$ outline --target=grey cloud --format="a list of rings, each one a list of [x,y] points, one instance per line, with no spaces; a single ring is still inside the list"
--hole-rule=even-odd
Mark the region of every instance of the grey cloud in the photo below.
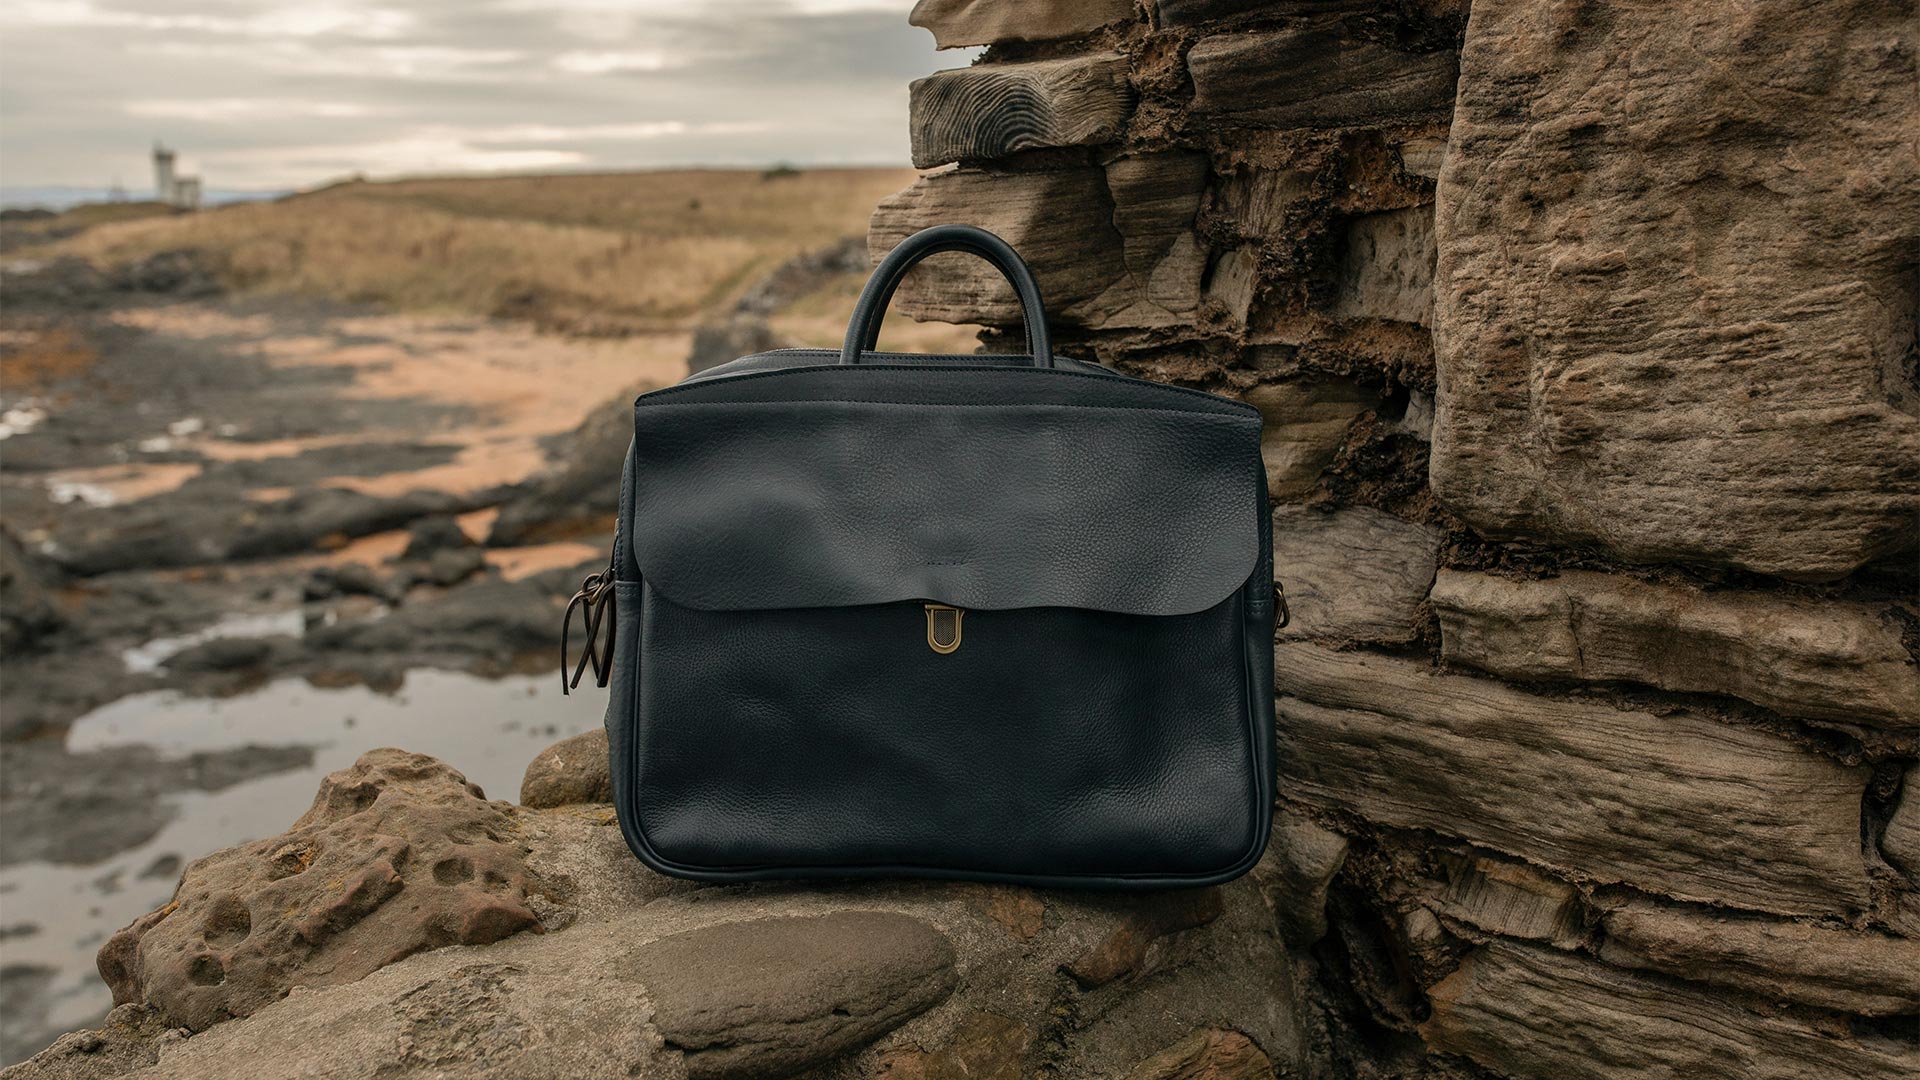
[[[180,4],[154,0],[102,0],[99,26],[49,26],[0,15],[9,61],[0,72],[0,172],[7,184],[142,182],[148,142],[164,137],[216,187],[279,186],[318,182],[339,171],[451,168],[543,155],[569,167],[628,168],[691,164],[906,163],[906,83],[933,70],[966,63],[965,55],[935,54],[928,34],[905,24],[906,7],[811,15],[768,2],[659,5],[652,15],[564,16],[553,7],[409,0],[372,5],[406,13],[405,31],[377,39],[319,16],[287,33],[262,33],[259,5],[196,0],[184,21]],[[685,127],[645,138],[579,137],[579,130],[652,123]],[[667,61],[663,70],[621,69],[591,54],[657,52]],[[173,20],[159,30],[131,24],[151,16]],[[501,135],[533,125],[547,130],[519,140]],[[590,54],[568,71],[556,62],[569,53]]]

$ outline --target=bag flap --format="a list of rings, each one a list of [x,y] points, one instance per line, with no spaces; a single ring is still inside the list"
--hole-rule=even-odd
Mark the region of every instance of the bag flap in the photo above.
[[[1035,369],[832,367],[753,373],[644,395],[636,406],[633,479],[626,529],[633,558],[648,584],[679,605],[710,610],[840,607],[920,599],[982,610],[1059,606],[1160,617],[1212,608],[1246,583],[1259,560],[1263,474],[1259,450],[1260,415],[1247,405],[1200,393],[1117,377]]]

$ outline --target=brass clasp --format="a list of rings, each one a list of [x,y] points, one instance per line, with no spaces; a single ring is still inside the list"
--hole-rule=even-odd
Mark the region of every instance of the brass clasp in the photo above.
[[[953,653],[960,647],[962,636],[962,625],[965,609],[943,604],[927,603],[925,607],[927,622],[927,643],[934,652],[944,655]],[[951,615],[950,626],[943,626],[942,615]]]

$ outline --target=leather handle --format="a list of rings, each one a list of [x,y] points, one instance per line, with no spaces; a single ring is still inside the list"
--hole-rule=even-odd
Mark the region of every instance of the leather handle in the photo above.
[[[976,255],[993,265],[1012,284],[1019,301],[1030,355],[1035,367],[1054,367],[1044,308],[1039,289],[1031,270],[1008,243],[987,230],[971,225],[950,224],[931,227],[909,236],[890,251],[876,267],[858,300],[844,341],[840,363],[858,364],[861,352],[874,350],[885,313],[894,293],[906,273],[920,261],[939,252],[958,251]]]

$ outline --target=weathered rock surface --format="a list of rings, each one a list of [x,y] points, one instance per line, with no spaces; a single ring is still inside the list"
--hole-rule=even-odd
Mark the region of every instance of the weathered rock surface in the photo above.
[[[1442,864],[1447,877],[1444,890],[1432,906],[1437,915],[1501,936],[1550,943],[1563,948],[1574,948],[1584,938],[1583,907],[1579,892],[1570,884],[1520,863],[1478,855],[1446,859]]]
[[[1092,989],[1141,970],[1148,959],[1151,948],[1161,939],[1178,932],[1204,926],[1219,918],[1225,909],[1218,889],[1180,890],[1139,898],[1101,940],[1063,965],[1083,989]]]
[[[1337,292],[1331,313],[1336,319],[1373,318],[1427,325],[1431,323],[1433,274],[1436,257],[1432,206],[1422,206],[1359,216],[1347,223],[1342,243]]]
[[[1286,506],[1276,508],[1273,519],[1274,572],[1285,589],[1292,620],[1278,632],[1278,639],[1404,644],[1418,635],[1418,613],[1433,579],[1442,537],[1438,530],[1359,506],[1330,512]]]
[[[1790,715],[1901,728],[1920,726],[1920,668],[1902,643],[1902,625],[1884,607],[1751,591],[1704,591],[1683,586],[1650,584],[1623,576],[1571,570],[1551,579],[1526,581],[1447,570],[1434,583],[1432,601],[1442,627],[1443,657],[1509,678],[1637,682],[1672,691],[1726,694]]]
[[[1120,238],[1112,223],[1104,171],[1082,167],[1014,175],[967,168],[927,176],[879,204],[870,223],[869,246],[875,261],[910,234],[937,223],[964,219],[994,232],[1014,246],[1033,269],[1047,303],[1050,320],[1081,318],[1110,286],[1122,263]],[[996,271],[974,259],[956,254],[935,256],[907,276],[896,295],[895,307],[917,319],[1002,326],[1018,325],[1021,316],[1010,289]]]
[[[1158,152],[1122,157],[1101,167],[1081,166],[1038,172],[1006,173],[967,168],[930,175],[880,203],[871,221],[869,245],[876,260],[911,233],[937,223],[964,219],[995,231],[1020,251],[1040,282],[1051,320],[1109,327],[1150,327],[1188,323],[1198,306],[1207,253],[1191,230],[1207,180],[1206,157],[1189,152]],[[937,257],[905,278],[895,305],[916,319],[1001,326],[1018,325],[1020,311],[999,273],[977,260],[956,255]]]
[[[1617,966],[1643,969],[1751,993],[1764,1001],[1785,1000],[1871,1016],[1920,1014],[1920,941],[1642,902],[1621,906],[1602,917],[1604,936],[1598,957]]]
[[[1127,80],[1127,60],[1121,53],[1108,52],[1050,60],[986,65],[940,72],[911,84],[910,127],[913,163],[924,169],[952,162],[996,157],[1030,149],[1086,145],[1108,141],[1116,135],[1131,109],[1132,93]]]
[[[1240,1032],[1215,1028],[1198,1032],[1148,1059],[1126,1075],[1126,1080],[1267,1080],[1275,1075],[1275,1064],[1250,1040]]]
[[[1320,476],[1345,441],[1353,419],[1380,405],[1378,392],[1346,380],[1309,383],[1265,383],[1246,392],[1245,400],[1260,410],[1263,422],[1261,446],[1270,496],[1277,501],[1298,501],[1313,493]]]
[[[1275,31],[1207,36],[1194,45],[1186,58],[1194,89],[1192,111],[1203,116],[1274,128],[1331,127],[1387,120],[1424,112],[1443,113],[1452,105],[1458,60],[1452,51],[1409,52],[1348,35],[1337,20],[1318,20]]]
[[[1275,651],[1282,786],[1292,797],[1402,828],[1430,829],[1556,869],[1681,898],[1786,914],[1844,914],[1866,906],[1869,883],[1859,849],[1860,810],[1868,769],[1839,765],[1772,734],[1677,710],[1661,714],[1531,695],[1485,680],[1430,673],[1417,662],[1282,643]]]
[[[628,851],[609,807],[593,805],[544,810],[478,801],[445,765],[405,754],[418,778],[359,784],[330,778],[315,809],[371,804],[341,820],[374,819],[413,848],[401,887],[382,910],[433,897],[440,849],[475,845],[474,827],[505,828],[519,873],[545,891],[526,894],[548,930],[385,957],[383,942],[343,949],[377,914],[331,934],[333,970],[305,963],[290,992],[272,994],[243,1016],[176,1033],[159,1005],[125,1005],[102,1032],[78,1035],[4,1074],[5,1080],[208,1077],[534,1077],[818,1075],[894,1078],[1025,1077],[1047,1069],[1066,1079],[1241,1075],[1267,1058],[1266,1074],[1323,1075],[1289,955],[1257,886],[1248,879],[1217,888],[1153,894],[1041,893],[1009,887],[908,881],[717,887],[674,881],[647,872]],[[214,929],[194,891],[212,867],[281,860],[289,872],[300,853],[246,844],[195,863],[167,917],[193,943]],[[329,897],[351,894],[359,878],[323,849],[305,871],[277,881],[337,879]],[[192,947],[229,957],[283,921],[262,905],[242,943]],[[310,954],[302,942],[282,938],[287,963]],[[247,977],[247,966],[228,962],[228,982]]]
[[[1241,165],[1219,177],[1212,192],[1213,211],[1237,238],[1258,242],[1282,239],[1301,223],[1296,219],[1303,205],[1312,195],[1315,178],[1311,172],[1301,169]]]
[[[163,1050],[178,1043],[187,1033],[171,1029],[151,1005],[120,1005],[109,1013],[99,1028],[67,1033],[30,1060],[1,1071],[6,1080],[102,1080],[131,1073],[153,1064]]]
[[[450,945],[487,943],[539,924],[528,895],[540,887],[529,874],[513,820],[501,804],[489,803],[463,776],[432,758],[387,748],[367,752],[351,768],[328,775],[308,812],[283,834],[220,852],[189,864],[171,902],[114,935],[101,949],[98,965],[118,1004],[142,1002],[155,1006],[167,1022],[200,1031],[229,1018],[246,1016],[278,1000],[293,986],[321,987],[349,982],[419,951]]]
[[[826,915],[749,920],[681,932],[644,945],[632,953],[633,971],[656,1001],[653,1023],[670,1047],[680,1049],[690,1078],[724,1078],[787,1075],[811,1068],[866,1043],[947,997],[957,984],[953,950],[946,938],[916,918],[892,912],[844,911]]]
[[[1920,888],[1920,764],[1911,764],[1905,771],[1898,802],[1884,828],[1881,843],[1882,852],[1890,863],[1904,871],[1916,888]]]
[[[1920,1071],[1920,1048],[1874,1036],[1851,1036],[1783,1016],[1763,1016],[1700,990],[1629,974],[1571,954],[1518,945],[1492,944],[1468,956],[1457,971],[1430,990],[1433,1015],[1420,1031],[1435,1049],[1465,1056],[1500,1074],[1522,1080],[1651,1080],[1668,1077],[1737,1080],[1896,1080]]]
[[[1134,0],[1060,0],[1043,4],[1011,0],[917,0],[907,20],[913,25],[928,29],[934,36],[937,48],[943,49],[1008,41],[1041,41],[1086,35],[1114,23],[1133,20],[1135,12]]]
[[[611,803],[612,791],[608,737],[605,728],[597,728],[558,742],[540,752],[528,765],[521,784],[519,802],[526,807],[545,808],[572,804]]]
[[[1319,940],[1328,931],[1325,909],[1330,885],[1346,859],[1348,839],[1304,817],[1284,810],[1276,814],[1268,849],[1251,873],[1274,914],[1283,937],[1294,948],[1304,948]]]
[[[1598,545],[1628,560],[1721,563],[1794,578],[1829,579],[1914,543],[1920,504],[1920,394],[1902,371],[1913,340],[1912,252],[1920,245],[1920,170],[1913,169],[1911,132],[1920,124],[1920,91],[1908,58],[1920,44],[1908,7],[1885,0],[1854,0],[1822,8],[1814,30],[1802,9],[1597,3],[1574,25],[1558,9],[1518,0],[1475,3],[1464,49],[1460,92],[1439,189],[1438,402],[1431,472],[1434,494],[1485,534]]]

